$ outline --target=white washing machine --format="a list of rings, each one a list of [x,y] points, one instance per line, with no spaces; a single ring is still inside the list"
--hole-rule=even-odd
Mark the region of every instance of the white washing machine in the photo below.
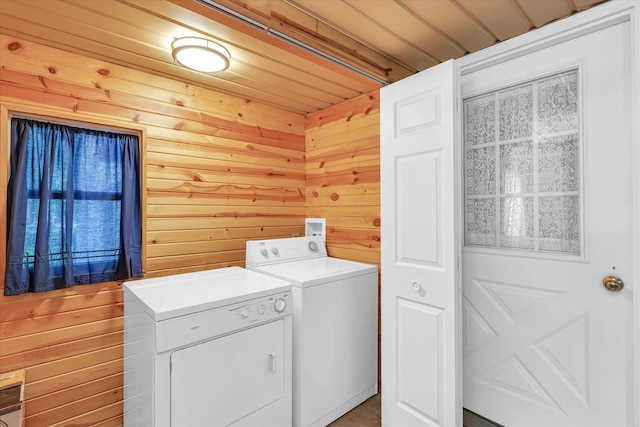
[[[245,427],[268,426],[279,427],[292,425],[292,294],[289,282],[238,267],[214,270],[126,282],[124,286],[124,424],[128,427],[203,427],[224,426]]]
[[[292,282],[293,304],[293,425],[297,427],[316,426],[325,426],[378,392],[378,279],[377,266],[329,257],[322,237],[300,237],[254,241],[247,241],[246,258],[247,268]]]

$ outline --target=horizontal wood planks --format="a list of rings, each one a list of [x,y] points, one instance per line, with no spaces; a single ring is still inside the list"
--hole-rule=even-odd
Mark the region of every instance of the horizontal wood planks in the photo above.
[[[11,111],[142,131],[144,167],[145,255],[145,277],[151,277],[232,266],[244,266],[246,240],[304,235],[304,217],[327,217],[327,243],[330,255],[380,265],[379,101],[377,92],[362,96],[306,118],[252,102],[50,48],[0,34],[0,110],[3,130]],[[105,283],[49,292],[0,298],[0,372],[26,369],[25,404],[27,427],[80,425],[109,427],[122,425],[123,313],[121,283]],[[5,134],[0,152],[0,194],[6,200],[7,151]],[[6,241],[6,210],[4,201],[0,220],[0,239]],[[4,262],[0,274],[4,279]],[[4,245],[0,254],[5,259]]]
[[[72,425],[75,418],[79,424],[88,425],[84,414],[100,410],[112,404],[121,405],[122,375],[122,291],[116,283],[87,285],[70,289],[12,297],[0,297],[0,367],[3,372],[15,369],[25,369],[25,413],[27,426]],[[121,411],[105,412],[101,420],[116,419],[121,415]]]
[[[379,144],[379,101],[378,92],[373,92],[311,115],[306,118],[305,144],[306,148],[306,217],[326,217],[328,255],[380,265],[380,177]]]
[[[380,273],[380,159],[379,155],[380,139],[379,123],[380,117],[379,92],[376,91],[313,114],[306,117],[305,149],[306,155],[306,216],[326,218],[326,241],[329,256],[358,261],[377,265]],[[380,356],[378,370],[380,379]],[[380,344],[380,333],[377,338]],[[382,386],[379,380],[378,389]]]
[[[244,266],[246,239],[287,237],[304,232],[305,204],[305,162],[304,117],[246,100],[50,48],[0,34],[0,102],[2,106],[2,129],[6,129],[8,116],[13,112],[136,130],[143,133],[145,236],[145,276],[149,277],[231,266]],[[121,283],[105,283],[43,293],[0,298],[0,372],[26,369],[25,399],[26,425],[30,427],[79,425],[112,426],[122,425],[123,380],[122,376],[123,312]],[[4,135],[0,152],[0,185],[6,190],[8,141]],[[6,192],[3,196],[0,239],[6,241]],[[4,261],[0,273],[4,279]],[[5,259],[4,244],[0,254]]]

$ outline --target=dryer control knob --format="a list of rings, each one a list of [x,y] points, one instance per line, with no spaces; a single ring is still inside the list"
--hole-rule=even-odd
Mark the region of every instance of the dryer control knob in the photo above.
[[[314,241],[310,241],[308,245],[309,250],[314,253],[318,251],[318,246],[316,242]]]
[[[266,248],[263,248],[261,251],[261,253],[263,257],[267,257],[268,256],[268,252]]]
[[[287,304],[285,300],[283,299],[277,299],[274,304],[274,309],[277,313],[281,313],[285,311]]]

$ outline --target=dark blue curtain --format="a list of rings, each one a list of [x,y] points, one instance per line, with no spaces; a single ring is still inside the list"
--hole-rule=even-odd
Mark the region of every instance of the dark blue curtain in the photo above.
[[[27,292],[40,292],[82,284],[110,281],[142,276],[141,255],[140,159],[138,137],[132,135],[86,129],[13,117],[11,124],[11,150],[7,208],[8,232],[5,295],[15,295]]]

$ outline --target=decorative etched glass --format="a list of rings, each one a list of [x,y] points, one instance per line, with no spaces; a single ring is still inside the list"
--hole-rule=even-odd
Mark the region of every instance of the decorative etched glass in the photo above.
[[[471,245],[492,246],[496,246],[496,207],[494,198],[476,198],[467,201],[466,218],[465,220],[466,228],[465,232],[467,244]]]
[[[467,195],[480,195],[495,194],[495,147],[486,147],[482,148],[470,149],[466,151],[466,163],[470,166],[467,170]]]
[[[481,144],[490,143],[495,140],[495,96],[490,95],[469,100],[465,106],[465,137],[468,146],[473,146]]]
[[[532,135],[533,114],[533,93],[532,84],[507,90],[499,92],[499,118],[500,140],[505,141],[523,137],[527,137]]]
[[[578,71],[574,70],[464,100],[465,150],[465,244],[469,246],[485,246],[499,248],[581,254],[582,241],[580,189],[579,86]]]
[[[500,242],[502,247],[525,249],[534,249],[535,245],[534,238],[533,197],[508,197],[501,199],[501,229]]]
[[[555,133],[563,131],[567,131],[576,132],[578,125],[578,81],[576,72],[571,72],[558,75],[537,82],[538,102],[538,130],[539,134]]]
[[[538,147],[538,170],[539,192],[577,191],[579,186],[579,176],[578,139],[576,134],[569,135],[552,138],[539,142]]]
[[[516,194],[529,193],[533,191],[533,143],[530,141],[525,142],[505,144],[500,146],[500,190],[502,194]]]
[[[540,221],[540,249],[544,250],[573,253],[579,253],[580,245],[579,205],[577,196],[557,196],[555,197],[540,197],[539,201]]]

